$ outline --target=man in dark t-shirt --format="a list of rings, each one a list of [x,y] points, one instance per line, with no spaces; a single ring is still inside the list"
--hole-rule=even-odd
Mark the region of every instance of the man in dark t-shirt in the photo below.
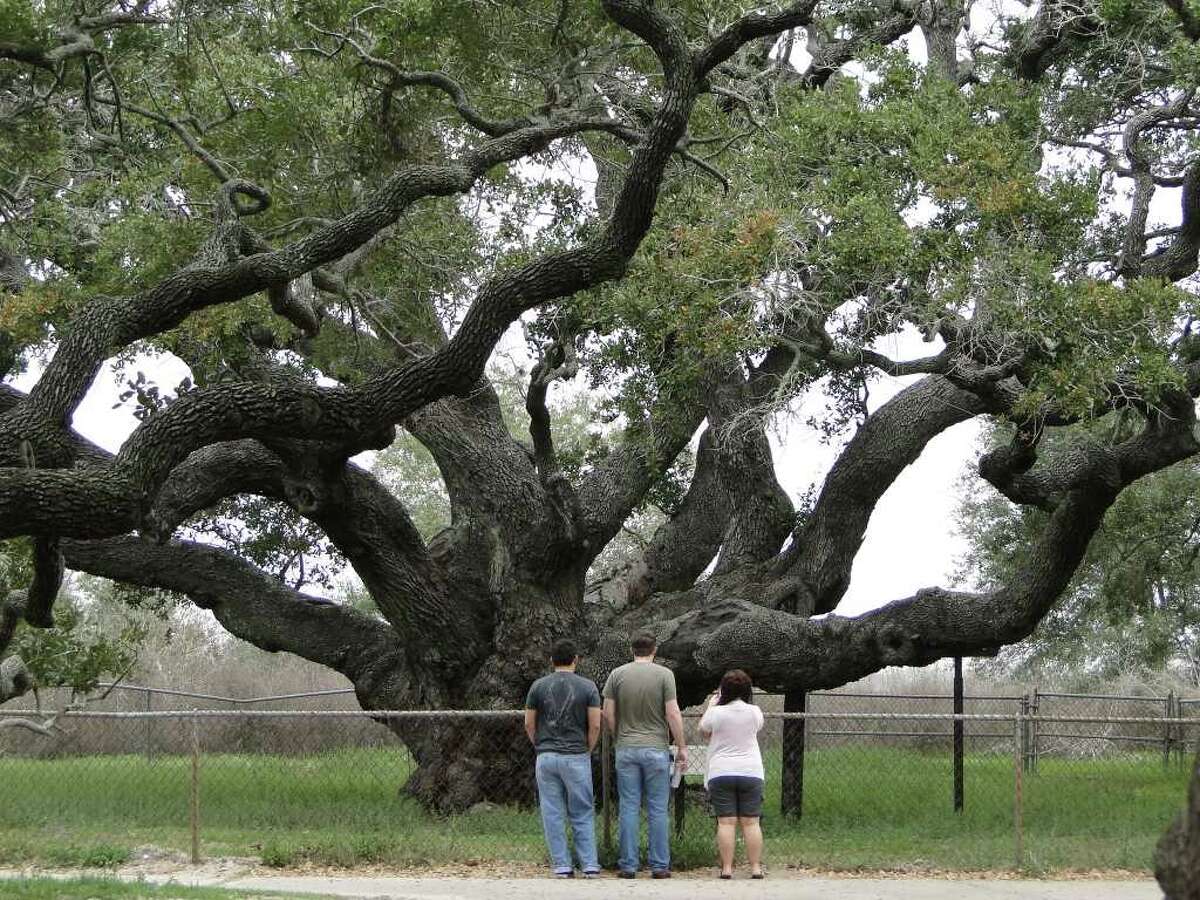
[[[595,840],[591,753],[600,735],[601,701],[596,684],[574,673],[578,657],[574,642],[560,639],[551,650],[554,672],[533,682],[526,699],[525,730],[537,753],[536,776],[543,827],[554,873],[558,877],[569,878],[574,876],[566,835],[566,820],[570,819],[577,858],[585,877],[595,877],[600,871]]]

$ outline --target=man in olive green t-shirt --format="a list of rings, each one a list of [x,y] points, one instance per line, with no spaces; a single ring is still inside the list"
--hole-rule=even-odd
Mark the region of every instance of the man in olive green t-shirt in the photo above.
[[[670,878],[670,854],[667,810],[672,773],[668,742],[673,738],[677,748],[676,766],[684,767],[688,758],[673,671],[654,662],[656,642],[653,636],[641,633],[632,642],[634,661],[614,669],[603,687],[603,717],[608,729],[616,735],[616,769],[619,800],[619,876],[633,879],[639,866],[638,837],[643,790],[646,804],[649,843],[648,859],[653,878]]]

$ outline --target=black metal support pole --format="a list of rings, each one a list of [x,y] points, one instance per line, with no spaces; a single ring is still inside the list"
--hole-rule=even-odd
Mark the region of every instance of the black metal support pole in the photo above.
[[[798,818],[802,816],[806,720],[802,719],[783,719],[781,798],[780,810],[783,815],[792,815]],[[784,713],[805,712],[807,695],[805,691],[788,691],[784,697]]]
[[[680,783],[673,791],[674,817],[675,834],[676,838],[680,838],[684,835],[685,825],[686,801],[687,780],[686,776],[681,779]]]
[[[955,812],[962,812],[964,803],[964,721],[960,718],[955,718],[953,725],[953,799]],[[964,712],[964,690],[961,657],[954,657],[953,703],[954,715],[961,716]]]

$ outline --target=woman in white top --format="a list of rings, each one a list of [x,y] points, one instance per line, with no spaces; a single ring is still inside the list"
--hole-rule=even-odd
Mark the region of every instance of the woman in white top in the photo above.
[[[753,879],[762,879],[761,861],[763,841],[760,824],[764,779],[764,769],[756,734],[764,725],[763,713],[752,703],[752,685],[749,677],[743,670],[731,670],[722,677],[719,690],[713,694],[700,723],[701,734],[709,740],[705,783],[717,820],[717,840],[721,866],[720,878],[732,878],[736,826],[740,824]]]

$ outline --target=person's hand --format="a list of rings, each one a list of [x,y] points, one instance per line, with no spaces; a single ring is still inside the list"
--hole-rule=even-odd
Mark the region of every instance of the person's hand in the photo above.
[[[709,700],[708,705],[709,709],[716,705],[717,705],[720,695],[719,689],[711,693]]]

